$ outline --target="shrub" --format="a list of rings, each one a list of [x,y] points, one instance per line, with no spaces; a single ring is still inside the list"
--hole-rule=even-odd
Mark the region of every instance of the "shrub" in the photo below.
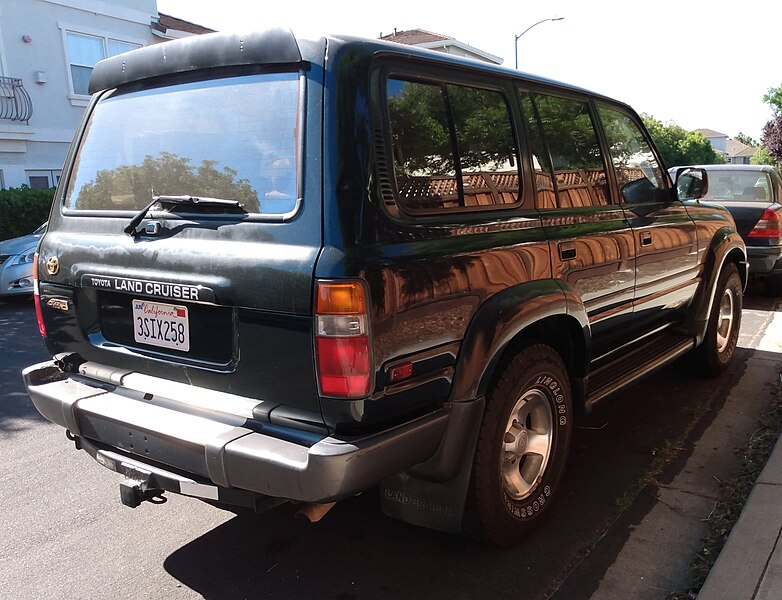
[[[19,188],[0,189],[0,240],[12,238],[30,233],[48,219],[54,195],[55,189],[31,189],[26,187]]]

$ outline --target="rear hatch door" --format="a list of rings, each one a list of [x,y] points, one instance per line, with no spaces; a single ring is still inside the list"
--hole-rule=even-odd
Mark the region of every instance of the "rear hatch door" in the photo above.
[[[133,82],[105,93],[92,108],[57,196],[49,230],[40,247],[40,292],[52,353],[76,353],[81,359],[261,400],[260,419],[271,413],[316,427],[322,424],[312,360],[312,276],[322,242],[320,187],[306,195],[301,154],[305,142],[304,73],[282,69],[270,72],[176,79],[160,86]]]

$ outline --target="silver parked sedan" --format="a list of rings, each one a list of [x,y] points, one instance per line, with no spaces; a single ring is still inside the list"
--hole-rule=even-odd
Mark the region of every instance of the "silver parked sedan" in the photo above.
[[[33,232],[27,235],[2,241],[0,241],[0,299],[18,295],[33,294],[33,258],[39,241],[46,228],[47,223],[44,223]]]

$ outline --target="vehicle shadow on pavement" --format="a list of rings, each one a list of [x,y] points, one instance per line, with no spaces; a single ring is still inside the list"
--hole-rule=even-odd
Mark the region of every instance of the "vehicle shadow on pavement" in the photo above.
[[[655,502],[654,490],[638,487],[663,449],[671,447],[671,440],[684,439],[659,477],[661,481],[678,470],[691,449],[692,442],[711,421],[745,367],[752,350],[740,347],[732,367],[720,378],[705,381],[674,364],[601,405],[576,425],[568,468],[559,498],[546,519],[522,544],[511,548],[494,548],[476,544],[464,538],[418,528],[384,517],[374,492],[341,502],[317,525],[295,519],[296,506],[286,505],[262,515],[236,517],[173,552],[163,564],[169,574],[207,599],[316,597],[346,600],[365,598],[538,598],[548,596],[586,554],[597,567],[576,597],[588,598],[628,534],[628,523],[639,522]],[[609,544],[596,544],[617,521],[620,514],[623,527]]]
[[[418,528],[390,519],[381,513],[376,494],[371,492],[340,503],[319,523],[311,524],[294,517],[297,506],[287,505],[261,516],[238,516],[173,553],[165,562],[166,572],[208,599],[265,598],[311,598],[345,600],[364,598],[461,598],[481,598],[488,587],[484,578],[503,571],[506,592],[493,597],[518,597],[512,593],[520,574],[526,580],[532,566],[525,565],[523,555],[541,542],[535,539],[544,534],[541,528],[530,537],[528,550],[491,548],[475,544],[464,538]]]
[[[21,375],[22,369],[37,362],[47,360],[50,356],[38,331],[32,298],[22,298],[6,302],[0,301],[0,434],[24,429],[23,420],[44,420],[34,407],[26,391]]]

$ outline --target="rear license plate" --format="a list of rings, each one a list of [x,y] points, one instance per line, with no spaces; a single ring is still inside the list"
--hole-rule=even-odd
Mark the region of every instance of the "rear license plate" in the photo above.
[[[132,303],[134,338],[136,342],[188,352],[190,347],[188,309],[184,306],[167,304],[134,299]]]

